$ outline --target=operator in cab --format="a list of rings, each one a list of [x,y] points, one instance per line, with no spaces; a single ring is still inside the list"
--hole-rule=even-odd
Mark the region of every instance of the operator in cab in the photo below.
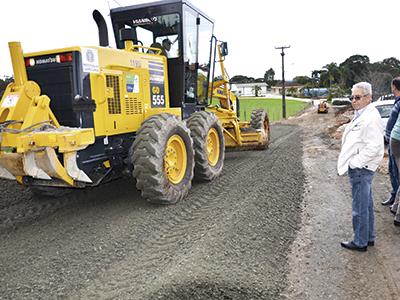
[[[168,58],[170,58],[170,54],[169,52],[171,49],[172,42],[167,38],[163,40],[162,43],[163,52],[162,53]]]

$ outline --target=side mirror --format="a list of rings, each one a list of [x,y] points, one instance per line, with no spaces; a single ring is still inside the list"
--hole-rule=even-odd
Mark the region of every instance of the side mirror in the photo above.
[[[221,55],[223,56],[227,56],[228,54],[228,46],[227,42],[222,42],[220,45]]]

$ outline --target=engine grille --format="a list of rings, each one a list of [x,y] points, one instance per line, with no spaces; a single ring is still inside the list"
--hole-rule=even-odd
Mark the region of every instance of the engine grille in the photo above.
[[[125,104],[126,114],[128,115],[137,114],[141,114],[143,113],[142,104],[137,98],[131,98],[133,97],[125,99]]]
[[[112,88],[113,90],[113,97],[109,97],[107,98],[108,106],[108,110],[109,114],[121,114],[121,106],[120,91],[119,80],[119,76],[110,75],[106,75],[106,84],[107,88]]]

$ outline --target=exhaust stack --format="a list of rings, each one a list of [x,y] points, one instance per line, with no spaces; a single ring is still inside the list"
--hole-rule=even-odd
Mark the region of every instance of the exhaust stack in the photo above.
[[[94,10],[92,16],[93,14],[93,19],[94,19],[96,23],[98,28],[99,40],[99,45],[104,47],[108,47],[109,45],[108,35],[108,31],[106,23],[104,18],[101,13],[97,10]]]

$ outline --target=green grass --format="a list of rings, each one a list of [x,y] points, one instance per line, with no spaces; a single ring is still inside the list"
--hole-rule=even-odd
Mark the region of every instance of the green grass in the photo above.
[[[282,99],[261,98],[259,97],[255,98],[245,97],[241,97],[240,100],[240,119],[244,121],[250,121],[251,117],[252,110],[259,108],[262,108],[266,110],[268,114],[270,122],[273,121],[277,121],[282,119]],[[296,114],[306,108],[309,104],[305,102],[293,100],[286,100],[286,116],[288,117]]]

